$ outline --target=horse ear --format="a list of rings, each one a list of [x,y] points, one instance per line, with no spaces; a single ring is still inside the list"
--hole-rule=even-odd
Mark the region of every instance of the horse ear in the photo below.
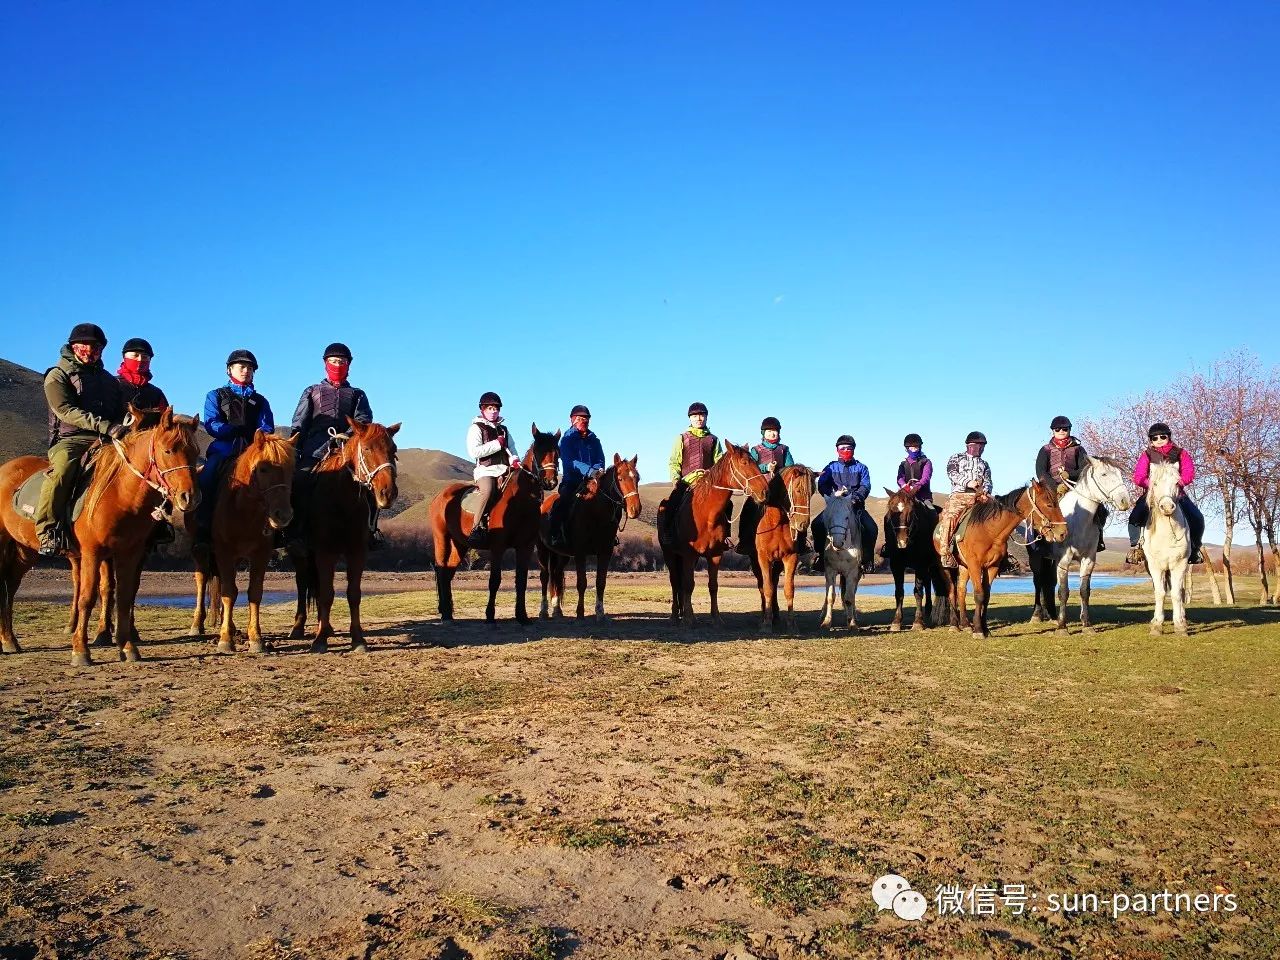
[[[632,456],[630,463],[631,463],[632,467],[635,467],[638,461],[638,454]]]
[[[285,442],[294,447],[296,447],[302,435],[300,432],[294,432]]]
[[[346,416],[345,418],[348,424],[349,430],[353,433],[359,432],[360,424],[350,416]]]
[[[262,429],[256,430],[253,443],[257,445],[261,445],[265,443],[265,439],[267,435]]]
[[[555,433],[554,438],[558,442],[561,438],[562,432],[559,428]]]
[[[889,497],[893,497],[895,495],[895,491],[891,491],[888,487],[883,487],[886,493]]]
[[[163,410],[160,417],[160,427],[165,430],[171,429],[173,425],[173,409],[172,405],[167,405]]]
[[[386,428],[389,436],[393,436],[401,429],[402,423],[398,422]]]
[[[536,439],[539,431],[536,425],[536,422],[532,422],[531,426],[531,430],[532,436]]]
[[[613,463],[615,467],[621,464],[622,459],[616,451],[613,457]]]

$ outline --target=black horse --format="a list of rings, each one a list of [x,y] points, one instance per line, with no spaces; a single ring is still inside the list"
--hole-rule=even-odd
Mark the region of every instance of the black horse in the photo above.
[[[895,492],[885,488],[889,498],[883,523],[886,555],[894,578],[896,609],[890,631],[899,631],[902,627],[905,576],[908,568],[915,572],[914,591],[916,610],[912,630],[924,630],[927,622],[932,626],[945,626],[949,615],[947,607],[948,588],[932,539],[938,520],[936,510],[917,500],[911,491],[904,488]],[[936,593],[938,601],[936,608],[932,599]]]
[[[1033,611],[1030,622],[1035,623],[1058,620],[1057,589],[1057,568],[1053,554],[1053,545],[1020,527],[1025,539],[1028,540],[1027,550],[1028,562],[1033,580],[1035,593]]]

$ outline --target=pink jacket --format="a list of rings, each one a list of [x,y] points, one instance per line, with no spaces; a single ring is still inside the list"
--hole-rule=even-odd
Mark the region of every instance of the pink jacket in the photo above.
[[[1138,458],[1133,475],[1133,481],[1136,486],[1144,490],[1149,486],[1150,459],[1148,454],[1145,450]],[[1179,461],[1180,483],[1185,489],[1195,480],[1195,467],[1190,455],[1186,450],[1181,449]],[[1173,445],[1171,443],[1163,449],[1167,450]]]

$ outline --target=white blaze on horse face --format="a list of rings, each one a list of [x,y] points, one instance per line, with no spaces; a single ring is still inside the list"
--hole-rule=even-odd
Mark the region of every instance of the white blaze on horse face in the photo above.
[[[904,891],[910,891],[910,883],[904,878],[898,875],[889,874],[881,877],[874,882],[872,890],[872,897],[879,910],[890,909],[895,898]]]

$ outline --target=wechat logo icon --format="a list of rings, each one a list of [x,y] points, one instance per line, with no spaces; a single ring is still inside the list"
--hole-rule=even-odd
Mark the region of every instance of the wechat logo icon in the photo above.
[[[910,883],[904,878],[895,874],[887,874],[874,881],[872,889],[872,897],[879,910],[891,909],[902,920],[919,921],[927,911],[927,901],[923,895],[911,889]]]

